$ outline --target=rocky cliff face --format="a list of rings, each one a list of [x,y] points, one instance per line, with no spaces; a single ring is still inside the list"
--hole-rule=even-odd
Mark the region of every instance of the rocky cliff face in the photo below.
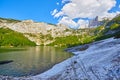
[[[46,45],[54,41],[54,39],[49,40],[48,38],[47,40],[44,38],[43,37],[49,37],[53,38],[63,36],[67,36],[72,34],[72,33],[69,28],[65,26],[60,24],[61,25],[54,25],[41,22],[35,22],[31,20],[20,21],[16,22],[12,21],[14,22],[9,22],[6,20],[0,19],[0,27],[6,27],[18,32],[23,33],[25,36],[26,37],[32,41],[33,41],[38,45],[42,45],[40,44],[44,45],[42,44]],[[42,37],[40,37],[41,35]]]
[[[27,20],[25,21],[14,23],[1,22],[0,25],[1,27],[5,26],[9,28],[18,32],[25,33],[38,33],[47,34],[48,32],[53,30],[57,32],[59,31],[63,31],[67,29],[67,27],[63,25],[52,25],[45,23],[40,23],[34,22],[31,20]]]
[[[92,28],[95,27],[100,26],[102,24],[99,20],[98,22],[98,16],[95,17],[95,18],[89,21],[89,23],[88,27]]]

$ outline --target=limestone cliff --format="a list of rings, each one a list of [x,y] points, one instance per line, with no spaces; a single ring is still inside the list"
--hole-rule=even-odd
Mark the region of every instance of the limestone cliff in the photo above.
[[[8,19],[0,19],[0,27],[6,27],[13,30],[24,34],[26,38],[27,37],[29,40],[33,41],[38,45],[46,45],[52,42],[53,42],[55,37],[66,36],[68,36],[72,34],[72,33],[68,27],[64,25],[58,24],[60,25],[54,25],[46,23],[40,22],[35,22],[31,20],[18,21],[14,21],[14,20],[10,22],[10,20],[8,23]],[[42,38],[45,37],[47,38]]]

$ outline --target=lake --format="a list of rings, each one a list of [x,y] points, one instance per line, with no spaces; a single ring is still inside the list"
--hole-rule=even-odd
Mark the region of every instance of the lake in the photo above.
[[[24,49],[22,48],[21,50],[17,49],[15,51],[12,47],[13,51],[8,48],[8,52],[7,49],[3,49],[7,51],[5,52],[6,51],[1,51],[0,54],[0,61],[9,60],[13,60],[13,62],[7,64],[1,65],[0,66],[0,75],[9,76],[19,77],[24,76],[31,76],[36,75],[42,73],[51,68],[56,64],[61,62],[66,59],[70,58],[73,55],[64,51],[63,50],[62,48],[58,48],[46,46],[39,46],[35,47],[28,47]]]

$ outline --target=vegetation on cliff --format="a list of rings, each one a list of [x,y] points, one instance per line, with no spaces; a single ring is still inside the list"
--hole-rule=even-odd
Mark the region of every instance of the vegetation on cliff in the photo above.
[[[68,47],[80,45],[86,44],[92,42],[101,40],[112,37],[116,36],[118,38],[120,34],[120,15],[117,16],[111,20],[108,21],[108,20],[105,21],[104,19],[104,24],[95,28],[92,28],[88,30],[84,29],[83,31],[82,29],[75,31],[77,32],[73,33],[76,35],[74,35],[63,37],[58,37],[54,39],[56,40],[52,43],[48,45],[57,46],[61,46]],[[79,34],[77,36],[75,33]],[[82,33],[81,31],[82,30]]]
[[[0,28],[0,46],[16,46],[14,47],[21,46],[35,46],[35,44],[36,43],[32,42],[25,37],[24,36],[23,34],[16,32],[7,28]]]

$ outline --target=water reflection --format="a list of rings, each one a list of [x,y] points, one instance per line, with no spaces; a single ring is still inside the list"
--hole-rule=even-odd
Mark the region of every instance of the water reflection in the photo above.
[[[36,46],[38,47],[30,47],[26,49],[28,50],[22,51],[15,51],[11,52],[3,53],[0,54],[0,60],[15,60],[13,61],[15,62],[4,65],[0,65],[0,73],[1,75],[16,76],[22,76],[35,75],[39,73],[41,73],[47,70],[53,66],[53,65],[62,61],[72,56],[72,55],[63,51],[61,50],[63,49],[51,47],[46,46],[42,47]]]

